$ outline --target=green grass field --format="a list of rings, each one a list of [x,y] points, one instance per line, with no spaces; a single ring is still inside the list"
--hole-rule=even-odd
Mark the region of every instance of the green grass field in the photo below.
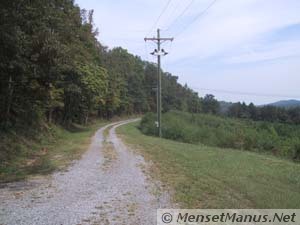
[[[300,164],[268,155],[260,154],[252,152],[214,147],[208,147],[200,144],[189,144],[143,135],[137,127],[139,123],[133,123],[119,127],[118,132],[125,141],[144,156],[146,160],[150,160],[154,163],[151,167],[151,175],[157,178],[174,191],[174,202],[179,203],[181,207],[190,208],[300,208]]]

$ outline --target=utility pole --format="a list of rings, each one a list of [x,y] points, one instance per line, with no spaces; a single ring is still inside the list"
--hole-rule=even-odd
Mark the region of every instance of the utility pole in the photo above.
[[[158,136],[160,137],[162,136],[161,127],[161,111],[162,107],[161,100],[161,71],[160,67],[161,61],[161,56],[167,55],[168,53],[163,50],[165,49],[161,49],[161,44],[166,41],[173,41],[174,38],[161,38],[160,35],[160,29],[157,29],[157,37],[149,38],[144,38],[145,41],[155,41],[153,42],[157,43],[157,49],[153,50],[155,51],[150,54],[158,56],[157,57],[157,66],[158,64],[157,78],[157,118]]]

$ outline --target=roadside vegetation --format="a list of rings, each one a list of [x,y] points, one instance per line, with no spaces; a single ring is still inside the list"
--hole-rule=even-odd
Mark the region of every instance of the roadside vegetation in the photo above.
[[[156,85],[157,65],[143,60],[120,47],[111,49],[99,42],[97,36],[99,32],[94,26],[93,17],[93,10],[81,9],[73,0],[40,0],[38,1],[0,1],[0,44],[2,48],[0,52],[0,174],[0,180],[8,181],[18,179],[32,173],[48,172],[55,168],[54,162],[49,159],[52,152],[72,157],[90,133],[91,118],[97,118],[101,120],[107,120],[117,116],[129,116],[155,110],[155,91],[152,87]],[[193,90],[176,82],[178,77],[166,72],[162,71],[163,89],[169,90],[163,94],[163,105],[169,109],[174,108],[182,110],[189,110],[187,106],[194,102],[199,102],[200,98]],[[76,123],[76,132],[72,131]]]
[[[144,61],[138,56],[131,54],[125,49],[118,47],[112,49],[100,43],[97,37],[99,33],[93,22],[93,10],[81,9],[74,1],[68,0],[57,1],[53,0],[40,0],[38,1],[0,1],[0,43],[3,49],[0,53],[0,130],[9,130],[22,125],[28,127],[38,123],[53,122],[67,126],[73,123],[86,124],[90,118],[96,116],[107,119],[117,116],[137,114],[155,110],[155,92],[152,88],[156,85],[157,65],[148,61]],[[176,108],[182,110],[189,110],[189,106],[200,101],[200,97],[191,89],[178,83],[178,77],[166,72],[162,71],[163,89],[167,90],[163,95],[163,103],[166,109]]]
[[[157,65],[144,60],[120,47],[110,49],[98,41],[98,30],[93,23],[93,10],[82,9],[71,0],[42,0],[38,1],[0,1],[0,45],[4,48],[0,53],[0,161],[0,180],[7,181],[24,178],[27,174],[48,172],[56,168],[59,161],[64,161],[65,157],[77,157],[81,145],[92,133],[93,128],[88,125],[92,118],[110,119],[116,116],[140,114],[156,110],[156,92],[154,88],[157,83]],[[266,152],[296,160],[300,159],[299,134],[299,127],[292,124],[300,124],[300,108],[284,109],[272,106],[257,107],[252,104],[238,103],[221,105],[211,94],[201,97],[186,85],[181,85],[178,81],[178,77],[166,71],[161,71],[162,79],[162,102],[164,113],[174,109],[195,114],[169,112],[164,115],[163,135],[167,138],[190,143],[201,143],[212,146],[241,149],[253,151]],[[141,128],[144,133],[154,135],[154,117],[150,114],[143,119]],[[211,116],[214,115],[246,119],[260,122],[252,122]],[[284,126],[278,122],[289,124]]]
[[[98,120],[93,122],[93,125],[88,125],[84,126],[75,124],[66,129],[58,125],[48,125],[40,126],[23,131],[4,133],[0,133],[1,140],[0,147],[0,182],[8,182],[23,179],[32,174],[46,174],[58,169],[63,169],[75,159],[79,159],[83,152],[87,150],[91,137],[98,128],[106,123],[105,121]]]
[[[185,112],[175,111],[171,111],[164,114],[163,113],[162,134],[164,138],[170,139],[182,142],[198,144],[202,144],[214,147],[229,148],[264,153],[269,153],[276,156],[288,158],[298,162],[300,159],[300,125],[296,125],[283,123],[275,123],[223,117],[207,114],[193,114]],[[157,135],[157,129],[155,125],[156,115],[152,113],[148,113],[143,118],[141,122],[140,128],[143,133],[149,135]]]
[[[282,159],[266,154],[259,154],[247,151],[243,151],[227,148],[210,147],[200,144],[190,144],[142,134],[139,128],[140,124],[138,122],[122,126],[117,131],[128,144],[132,145],[133,149],[137,149],[147,160],[152,161],[150,175],[159,179],[174,192],[174,202],[179,203],[182,208],[294,208],[300,208],[300,165],[289,160]],[[199,118],[205,118],[202,114]]]

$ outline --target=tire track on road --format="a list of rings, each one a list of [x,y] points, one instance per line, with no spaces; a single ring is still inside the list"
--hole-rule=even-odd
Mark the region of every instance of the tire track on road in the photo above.
[[[37,178],[32,178],[26,181],[10,183],[5,187],[0,190],[0,224],[10,225],[19,224],[52,225],[61,224],[65,225],[84,224],[156,224],[156,209],[169,206],[169,196],[165,193],[158,198],[152,193],[158,187],[147,178],[140,166],[146,164],[143,158],[129,150],[117,136],[115,130],[119,126],[137,120],[127,120],[109,124],[97,131],[92,139],[91,145],[86,153],[84,153],[81,159],[76,161],[64,172],[57,172],[51,175]],[[108,151],[116,151],[117,157],[110,161],[110,166],[104,169],[103,166],[105,159],[104,155],[106,151],[104,141],[110,143],[112,148]],[[109,127],[109,133],[105,140],[103,133]]]

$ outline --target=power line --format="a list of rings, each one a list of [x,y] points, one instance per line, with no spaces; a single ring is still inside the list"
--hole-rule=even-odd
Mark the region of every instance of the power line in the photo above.
[[[246,92],[234,91],[218,89],[210,89],[198,87],[192,87],[193,89],[200,90],[215,92],[225,93],[233,95],[244,95],[248,96],[265,97],[270,97],[289,98],[293,98],[300,99],[300,96],[293,96],[278,94],[259,93],[251,92]]]
[[[166,26],[168,25],[170,21],[172,21],[175,16],[176,16],[177,12],[179,12],[182,7],[181,8],[181,3],[185,1],[178,0],[180,1],[177,1],[177,4],[173,4],[173,6],[171,10],[170,9],[168,14],[166,13],[168,15],[165,20],[166,21],[166,25],[165,23],[161,30],[166,30]]]
[[[205,9],[195,16],[193,20],[189,23],[180,31],[174,36],[176,37],[178,36],[184,31],[191,25],[195,22],[209,10],[217,1],[218,0],[213,0]]]
[[[183,10],[173,21],[171,24],[170,22],[170,24],[166,30],[169,30],[175,23],[175,21],[176,23],[178,19],[182,17],[191,6],[193,4],[194,0],[191,0],[190,2]]]
[[[167,4],[166,4],[158,17],[150,29],[146,35],[147,37],[151,32],[154,28],[155,28],[159,21],[161,17],[164,13],[168,7],[172,0],[168,0]]]

